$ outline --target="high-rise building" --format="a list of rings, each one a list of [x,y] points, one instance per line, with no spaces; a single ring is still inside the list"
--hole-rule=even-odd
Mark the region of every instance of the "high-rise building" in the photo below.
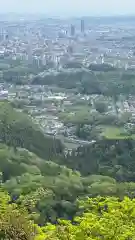
[[[65,51],[69,54],[72,54],[73,52],[73,47],[70,45],[69,45],[66,50],[68,51]]]
[[[83,18],[81,21],[81,32],[84,33],[85,29],[85,24]]]
[[[32,46],[31,41],[30,41],[27,47],[28,63],[31,64],[32,64],[33,59],[32,50]]]
[[[74,36],[75,34],[75,26],[73,25],[71,25],[71,36]]]
[[[5,37],[5,33],[3,29],[0,29],[0,41],[6,40],[3,38]]]

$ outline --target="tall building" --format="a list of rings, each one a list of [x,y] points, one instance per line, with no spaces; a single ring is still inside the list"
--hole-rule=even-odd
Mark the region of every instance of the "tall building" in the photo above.
[[[6,40],[5,39],[5,31],[2,29],[0,29],[0,41]]]
[[[74,36],[75,34],[75,26],[73,25],[71,25],[71,36]]]
[[[69,45],[66,50],[68,50],[66,52],[70,54],[74,53],[73,52],[73,47],[70,45]]]
[[[83,18],[81,21],[81,33],[84,33],[85,29],[85,24]]]
[[[31,64],[32,64],[33,58],[32,51],[32,47],[30,41],[27,47],[28,63]]]

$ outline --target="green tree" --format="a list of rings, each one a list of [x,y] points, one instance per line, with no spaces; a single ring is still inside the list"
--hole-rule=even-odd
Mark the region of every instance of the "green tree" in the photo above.
[[[10,197],[5,193],[1,190],[0,191],[0,239],[7,240],[7,239],[18,240],[34,240],[34,239],[36,235],[36,229],[34,226],[33,221],[32,223],[29,219],[29,217],[25,209],[22,208],[18,209],[17,205],[9,203],[10,199]]]
[[[107,112],[107,108],[108,110],[107,105],[107,104],[103,102],[96,101],[94,104],[95,108],[99,113],[103,113]]]
[[[135,239],[135,210],[134,212],[135,204],[135,200],[131,200],[127,198],[120,202],[117,198],[101,198],[99,197],[95,199],[88,199],[80,203],[81,210],[85,212],[83,215],[74,219],[74,225],[69,221],[60,221],[58,226],[49,225],[41,229],[45,235],[45,239],[49,240],[54,239],[59,240],[63,240],[68,239],[66,240],[93,239],[97,240],[100,239],[106,240],[111,239],[115,240],[119,239],[120,240]]]

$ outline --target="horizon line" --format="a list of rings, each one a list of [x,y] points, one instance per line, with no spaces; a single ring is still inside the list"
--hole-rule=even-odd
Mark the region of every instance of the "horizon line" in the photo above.
[[[128,13],[114,14],[113,13],[111,14],[88,14],[90,15],[86,14],[76,14],[68,15],[67,13],[67,16],[62,16],[62,14],[56,15],[58,14],[54,14],[39,12],[0,12],[0,15],[28,15],[32,16],[33,14],[33,16],[40,15],[45,15],[45,18],[63,18],[67,19],[68,18],[101,18],[122,17],[135,17],[135,13],[130,13],[132,14]]]

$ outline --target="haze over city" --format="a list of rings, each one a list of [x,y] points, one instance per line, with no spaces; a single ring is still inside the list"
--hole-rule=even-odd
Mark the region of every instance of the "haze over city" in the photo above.
[[[105,240],[109,239],[116,240],[135,240],[135,11],[135,0],[26,0],[0,0],[0,240],[75,240],[79,239],[86,240]]]
[[[1,13],[13,12],[20,13],[43,13],[49,15],[62,16],[72,16],[77,15],[75,16],[86,15],[98,15],[102,16],[103,15],[134,14],[135,2],[135,1],[131,0],[124,0],[126,1],[121,0],[117,1],[117,0],[110,1],[102,0],[103,1],[97,0],[93,1],[89,0],[78,0],[80,1],[74,0],[75,1],[70,0],[66,1],[60,0],[52,0],[48,1],[36,0],[30,0],[28,1],[24,0],[20,0],[18,5],[18,0],[6,0],[4,1],[0,0],[1,7],[0,12]]]

